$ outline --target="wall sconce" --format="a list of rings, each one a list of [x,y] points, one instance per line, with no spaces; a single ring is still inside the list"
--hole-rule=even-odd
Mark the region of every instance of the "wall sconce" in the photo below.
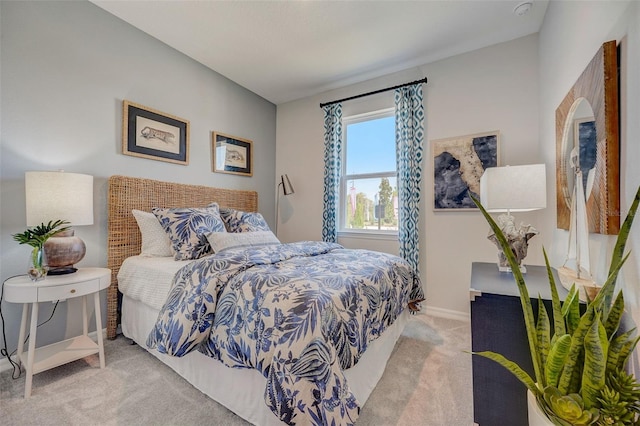
[[[54,220],[66,220],[70,226],[93,225],[93,176],[60,171],[54,172],[25,172],[26,218],[27,226],[35,226]],[[86,245],[80,238],[75,236],[72,228],[50,237],[43,246],[49,267],[48,275],[59,275],[72,273],[78,270],[72,266],[81,260],[86,252]]]
[[[533,226],[524,224],[516,225],[512,212],[525,212],[546,208],[546,169],[544,164],[530,165],[498,167],[491,167],[486,169],[480,180],[481,203],[488,212],[507,212],[497,217],[496,222],[504,234],[517,260],[522,272],[526,274],[526,268],[521,262],[526,257],[528,248],[528,240],[539,233]],[[501,272],[512,272],[508,262],[494,233],[491,231],[488,238],[498,246],[498,267]]]
[[[279,212],[280,190],[281,185],[283,189],[283,195],[287,196],[296,193],[289,179],[287,174],[283,174],[285,175],[281,175],[280,181],[277,187],[277,196],[276,219],[276,236],[278,228],[279,220]]]

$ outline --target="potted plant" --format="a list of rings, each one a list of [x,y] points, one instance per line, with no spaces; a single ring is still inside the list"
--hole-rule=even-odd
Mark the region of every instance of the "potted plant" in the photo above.
[[[620,231],[613,251],[608,278],[597,295],[589,301],[585,311],[581,315],[578,293],[574,285],[564,302],[560,302],[554,277],[546,253],[543,249],[552,297],[553,322],[540,299],[536,321],[526,284],[515,257],[503,233],[478,200],[474,200],[494,232],[510,264],[520,295],[532,363],[535,377],[531,377],[524,369],[498,353],[487,351],[473,353],[497,362],[514,374],[526,387],[544,415],[553,425],[640,425],[640,385],[634,377],[626,372],[625,365],[628,358],[635,348],[640,337],[633,337],[634,330],[620,333],[619,328],[624,310],[624,298],[620,290],[614,298],[614,288],[618,274],[628,255],[624,255],[625,246],[640,199],[640,187]]]
[[[39,280],[45,277],[47,273],[47,268],[44,250],[44,244],[49,238],[60,232],[66,231],[70,227],[61,227],[69,222],[62,220],[51,221],[47,224],[42,224],[17,234],[13,234],[13,239],[21,244],[27,244],[33,247],[29,261],[28,274],[33,281]]]

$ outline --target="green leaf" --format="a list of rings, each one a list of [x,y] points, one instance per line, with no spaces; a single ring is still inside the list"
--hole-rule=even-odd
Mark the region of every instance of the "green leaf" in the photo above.
[[[496,238],[499,242],[512,270],[519,292],[529,346],[531,359],[533,364],[536,380],[541,383],[544,379],[542,370],[543,366],[540,363],[538,354],[537,341],[533,311],[527,288],[521,271],[512,250],[500,228],[489,214],[475,197],[471,194],[471,198],[482,213],[494,233]]]
[[[544,304],[540,295],[538,298],[538,315],[536,327],[536,332],[538,344],[538,353],[540,360],[540,365],[544,366],[547,362],[547,358],[550,348],[550,335],[551,331],[549,318]],[[542,386],[546,386],[546,384],[543,380]]]
[[[640,338],[640,336],[636,338],[625,343],[622,347],[618,355],[617,366],[618,369],[623,369],[630,355],[633,351],[637,344]]]
[[[64,227],[60,228],[63,224],[68,224],[69,222],[62,220],[57,220],[55,221],[50,221],[45,225],[44,223],[20,233],[12,235],[13,239],[20,244],[27,244],[36,248],[41,248],[50,237],[58,233],[69,229],[69,227]]]
[[[635,333],[635,328],[617,336],[611,340],[607,357],[607,373],[613,374],[618,368],[618,361],[622,354],[623,349],[629,342],[638,341],[631,336]],[[624,359],[619,363],[623,364],[627,361]],[[635,342],[631,345],[635,348]]]
[[[558,387],[559,391],[563,394],[567,394],[570,388],[572,377],[575,373],[576,369],[580,369],[577,363],[580,358],[580,354],[583,350],[583,344],[585,336],[592,324],[595,316],[594,313],[594,307],[592,303],[588,307],[586,312],[581,318],[579,323],[572,335],[572,340],[570,350],[565,367],[561,376]]]
[[[629,257],[629,253],[620,260],[612,267],[612,271],[607,278],[607,279],[595,298],[588,306],[593,306],[602,311],[603,315],[603,320],[606,321],[612,296],[619,271]]]
[[[636,214],[640,203],[640,186],[639,186],[627,215],[620,229],[612,255],[610,266],[609,275],[614,274],[614,267],[623,257],[628,237]]]
[[[570,376],[569,385],[567,389],[567,394],[579,393],[581,388],[582,382],[582,378],[584,366],[584,358],[585,360],[584,348],[582,347],[577,356],[576,361]]]
[[[557,387],[559,379],[568,355],[571,344],[571,336],[568,334],[564,334],[557,338],[551,348],[545,364],[545,370],[546,386],[550,386]]]
[[[561,302],[560,302],[556,284],[555,280],[548,258],[547,254],[545,249],[543,247],[543,253],[545,261],[552,299],[552,311],[554,323],[554,336],[561,336],[565,334],[566,330],[565,323],[563,318]]]
[[[609,272],[609,278],[614,284],[617,279],[617,276],[622,265],[628,256],[623,258],[627,240],[631,230],[632,225],[640,203],[640,186],[639,186],[626,217],[620,229],[612,254]],[[603,313],[605,322],[609,314],[609,306],[610,306],[613,293],[613,284],[610,289],[605,290],[604,285],[599,294],[602,293],[604,306]]]
[[[512,373],[517,378],[535,395],[541,394],[540,389],[536,385],[534,381],[528,373],[521,368],[514,362],[497,353],[489,351],[485,351],[481,352],[472,352],[472,354],[484,357],[494,361],[501,365]]]
[[[606,319],[605,325],[605,329],[610,340],[611,340],[618,329],[624,312],[624,300],[623,293],[624,292],[620,291],[617,296],[611,309]]]
[[[582,380],[582,386],[581,395],[586,408],[597,407],[598,402],[597,400],[603,387],[605,386],[606,372],[606,359],[609,347],[609,343],[604,326],[600,320],[600,313],[597,313],[591,326],[586,334],[584,339],[585,359]]]
[[[563,315],[566,318],[567,332],[572,335],[578,327],[581,316],[580,313],[580,309],[579,292],[574,284],[569,292],[569,294],[562,307]]]

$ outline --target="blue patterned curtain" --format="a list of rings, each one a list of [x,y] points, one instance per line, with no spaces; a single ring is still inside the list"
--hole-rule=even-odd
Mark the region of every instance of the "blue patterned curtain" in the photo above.
[[[424,126],[424,115],[422,82],[414,85],[406,86],[395,90],[396,147],[398,194],[399,203],[398,210],[398,232],[400,249],[398,254],[408,261],[417,273],[419,264],[419,207],[422,173]]]
[[[340,103],[323,106],[325,114],[324,122],[325,134],[324,138],[325,146],[324,163],[325,161],[324,182],[324,199],[323,220],[322,239],[326,242],[337,242],[336,210],[339,193],[339,188],[341,169],[342,141],[342,108]]]

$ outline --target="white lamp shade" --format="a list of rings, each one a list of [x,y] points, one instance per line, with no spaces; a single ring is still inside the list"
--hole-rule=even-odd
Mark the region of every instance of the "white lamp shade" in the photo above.
[[[523,212],[546,208],[546,169],[544,164],[492,167],[486,169],[480,180],[481,203],[488,212]]]
[[[57,220],[66,220],[71,226],[82,225],[92,225],[94,220],[93,215],[93,176],[59,171],[51,172],[37,172],[25,172],[26,218],[26,226],[35,226]]]

